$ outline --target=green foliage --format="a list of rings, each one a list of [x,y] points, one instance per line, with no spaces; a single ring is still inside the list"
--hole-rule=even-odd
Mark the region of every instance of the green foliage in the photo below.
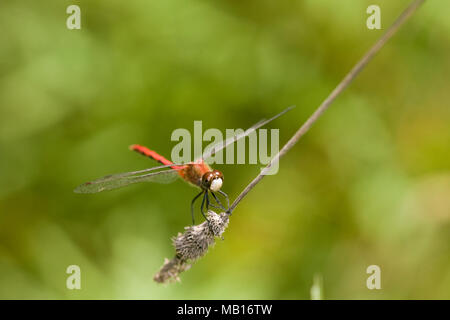
[[[177,128],[192,129],[194,120],[203,120],[204,128],[245,128],[294,104],[298,107],[270,125],[280,129],[281,144],[290,137],[383,31],[365,28],[366,10],[371,1],[208,1],[204,0],[126,1],[0,1],[0,271],[0,298],[81,298],[160,299],[164,298],[309,299],[315,273],[322,275],[324,299],[379,298],[450,298],[449,224],[450,220],[450,77],[450,30],[448,1],[428,1],[398,33],[292,151],[281,161],[279,174],[264,179],[235,210],[223,240],[182,277],[182,283],[162,287],[151,280],[165,258],[173,255],[170,239],[190,223],[189,204],[196,191],[179,181],[171,185],[142,184],[102,194],[81,195],[71,192],[78,184],[111,173],[135,170],[155,165],[149,160],[127,150],[128,145],[140,142],[168,156],[175,143],[170,141],[171,132]],[[260,165],[219,165],[225,176],[224,190],[234,199],[242,189],[259,171]],[[383,29],[387,28],[409,1],[380,1]],[[82,290],[66,290],[66,268],[73,263],[82,267]],[[366,289],[366,268],[375,263],[382,269],[382,291]],[[78,3],[82,13],[82,30],[66,29],[66,6]]]

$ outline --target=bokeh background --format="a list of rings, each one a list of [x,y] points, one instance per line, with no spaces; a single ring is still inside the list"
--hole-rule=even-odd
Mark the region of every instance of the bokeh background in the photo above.
[[[128,150],[129,144],[141,143],[169,156],[174,144],[169,137],[175,128],[192,129],[194,120],[203,120],[203,128],[244,128],[293,104],[298,107],[269,126],[280,129],[280,144],[286,141],[298,128],[410,1],[376,1],[381,7],[382,30],[366,29],[366,8],[375,1],[273,1],[167,0],[92,1],[82,0],[46,1],[0,0],[0,298],[63,299],[309,299],[314,277],[322,277],[324,299],[450,299],[450,38],[449,1],[427,1],[281,163],[278,175],[267,177],[238,205],[224,238],[184,275],[180,284],[158,285],[151,279],[166,258],[174,256],[170,239],[190,223],[189,204],[196,190],[179,181],[171,185],[143,184],[94,195],[81,195],[71,192],[78,184],[107,174],[151,167],[155,163]],[[262,167],[255,165],[216,165],[225,175],[224,189],[233,200]],[[382,290],[366,289],[366,268],[373,263],[382,267]],[[66,290],[66,268],[73,263],[81,267],[82,290]],[[72,4],[81,6],[82,30],[66,29],[66,7]]]

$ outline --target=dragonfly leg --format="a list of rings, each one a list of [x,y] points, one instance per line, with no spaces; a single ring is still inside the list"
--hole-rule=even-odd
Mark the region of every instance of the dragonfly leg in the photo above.
[[[228,207],[227,213],[230,213],[229,210],[230,205],[229,198],[227,194],[221,190],[218,190],[218,192],[226,198],[227,202],[227,209]]]
[[[209,203],[209,207],[210,206],[216,209],[222,210],[224,209],[211,203]]]
[[[205,216],[204,210],[205,200],[206,202],[207,210],[209,205],[208,192],[206,191],[205,190],[204,195],[202,201],[201,208],[201,212],[206,221],[209,223],[209,219],[208,221],[206,214]]]
[[[195,196],[191,203],[191,213],[192,221],[193,225],[195,225],[194,208],[194,203],[204,192],[204,191],[203,189],[200,193]]]
[[[215,192],[210,191],[212,195],[218,204],[219,204],[220,208],[220,209],[225,210],[227,209],[222,205],[222,204],[218,198],[214,193]]]

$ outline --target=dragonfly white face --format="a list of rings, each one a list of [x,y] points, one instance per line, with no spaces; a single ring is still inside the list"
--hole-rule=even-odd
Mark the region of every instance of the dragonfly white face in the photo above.
[[[211,183],[210,189],[215,192],[221,189],[223,182],[222,178],[218,178],[214,179]]]
[[[216,170],[214,170],[204,174],[202,178],[202,186],[204,189],[208,189],[214,192],[218,191],[221,189],[223,182],[223,175],[220,171]]]

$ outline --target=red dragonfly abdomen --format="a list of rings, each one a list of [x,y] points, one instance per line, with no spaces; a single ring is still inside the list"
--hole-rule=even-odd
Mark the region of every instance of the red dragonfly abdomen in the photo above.
[[[147,148],[147,147],[135,144],[130,146],[130,150],[136,151],[137,152],[143,155],[151,158],[159,162],[164,165],[170,165],[174,163],[160,155],[156,152]],[[173,169],[177,169],[177,166],[173,166]]]
[[[207,164],[202,160],[196,163],[192,163],[180,166],[181,165],[176,165],[171,161],[154,151],[147,148],[147,147],[135,144],[130,146],[130,149],[139,153],[143,155],[151,158],[159,162],[164,165],[172,165],[171,168],[177,170],[181,178],[190,183],[196,186],[201,187],[201,181],[204,174],[208,172],[212,171],[208,164]]]

